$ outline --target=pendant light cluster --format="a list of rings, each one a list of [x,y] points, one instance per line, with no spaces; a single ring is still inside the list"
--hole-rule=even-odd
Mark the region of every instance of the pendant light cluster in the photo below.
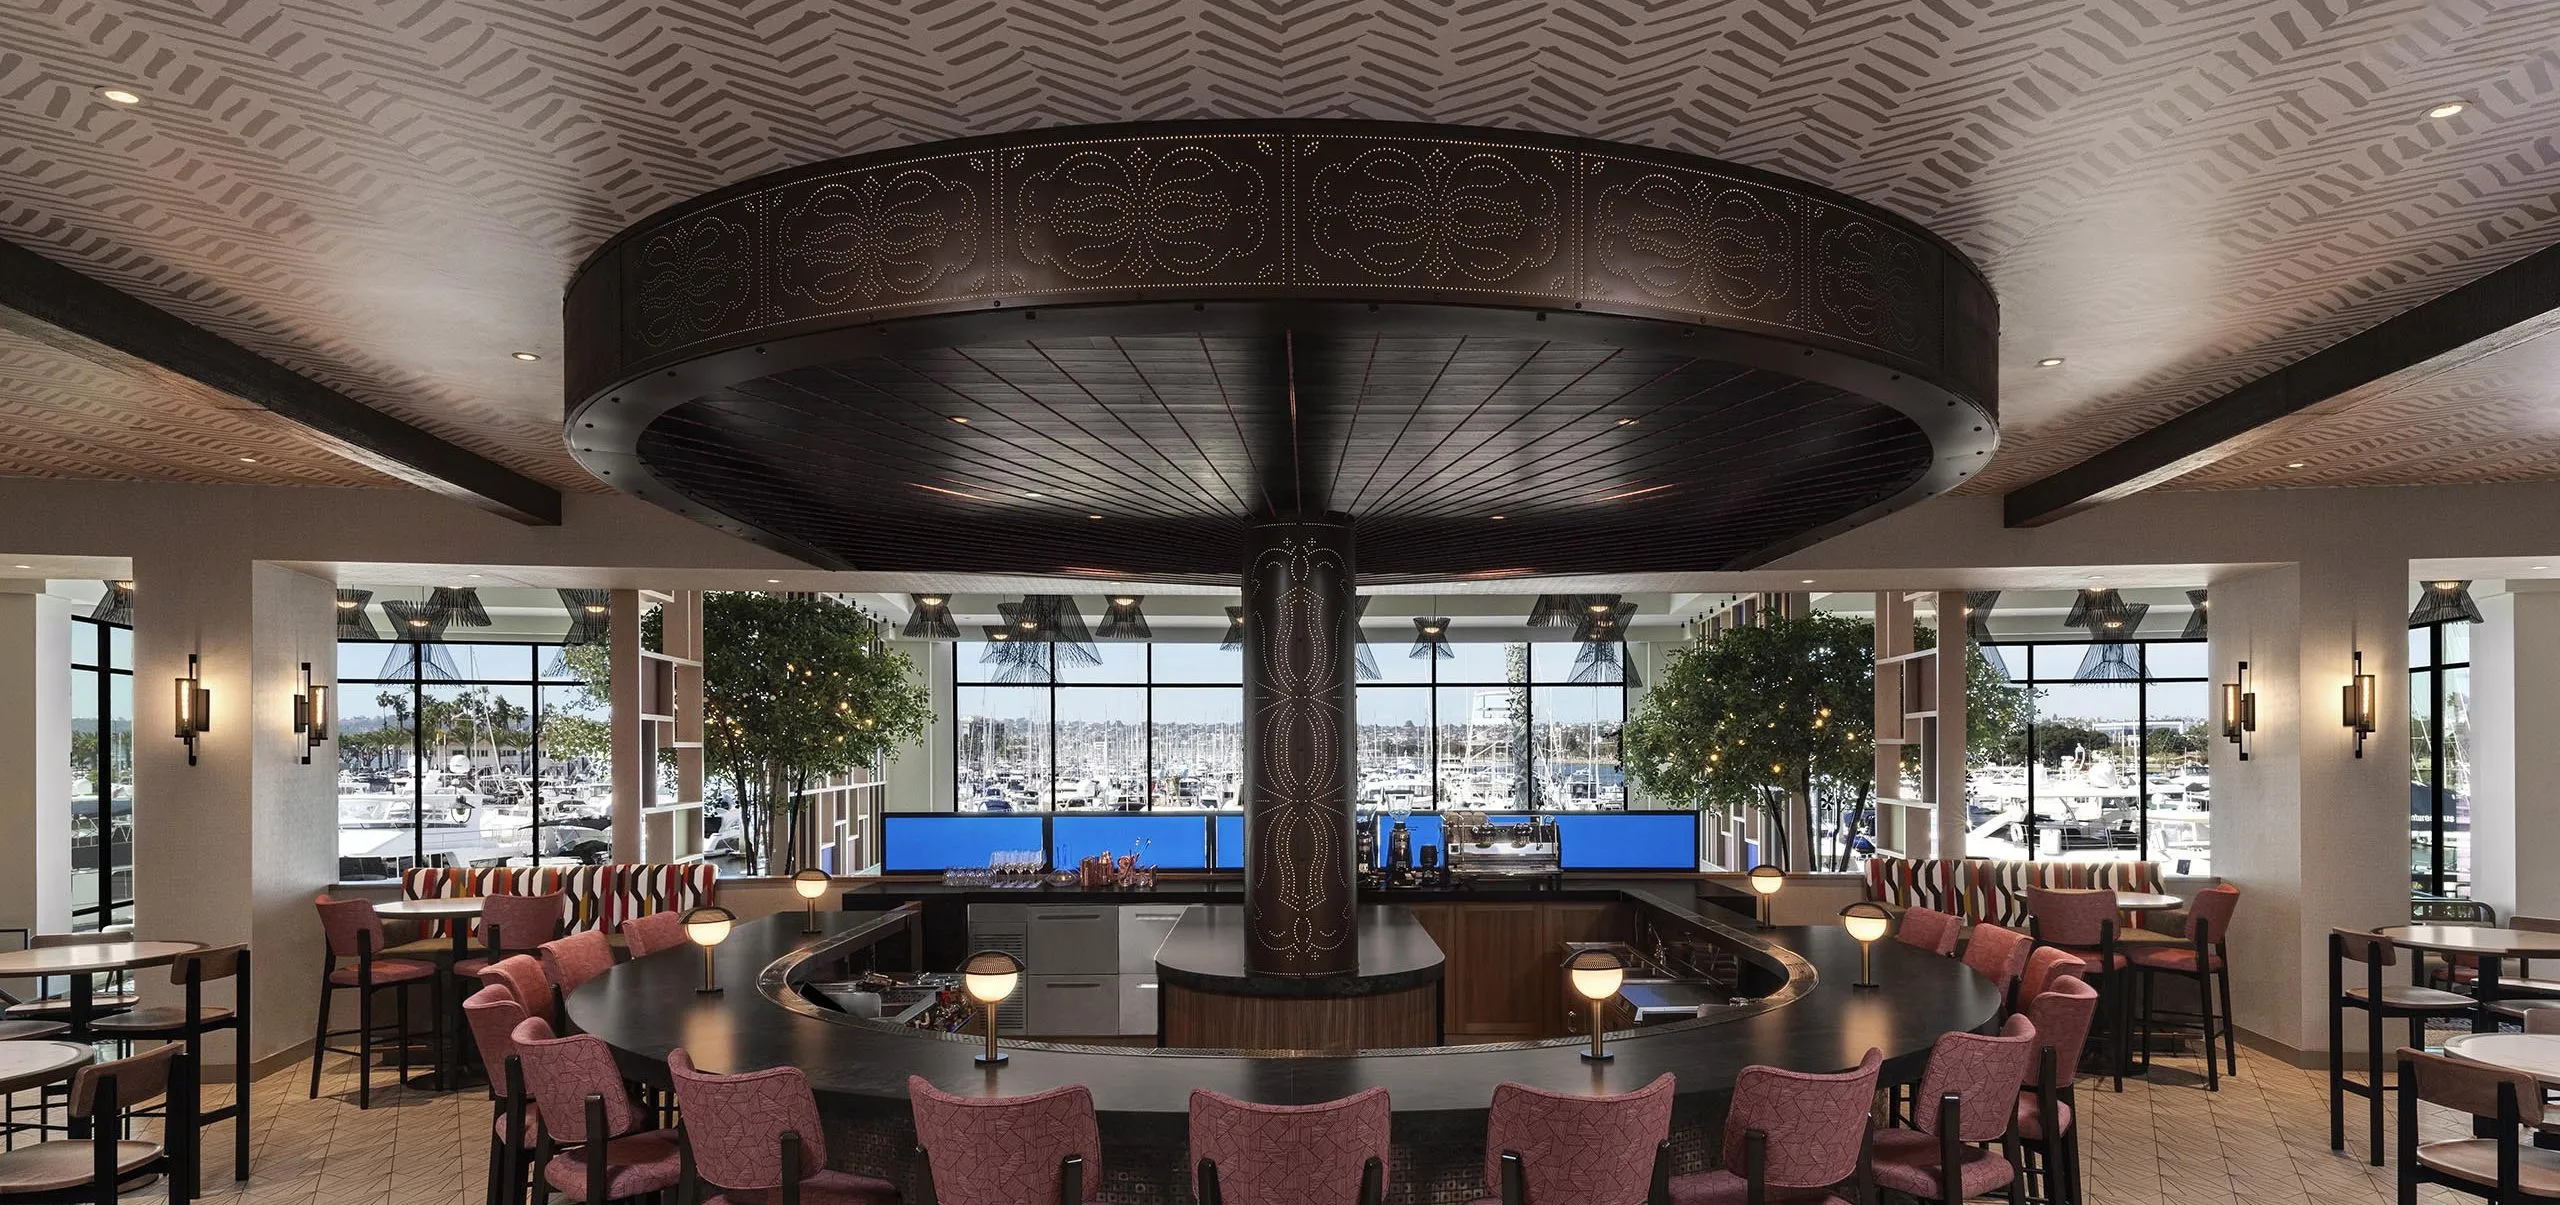
[[[130,627],[133,623],[134,582],[128,579],[113,579],[102,582],[107,589],[94,608],[90,618],[99,622]]]
[[[1978,643],[1989,642],[1993,638],[1987,624],[1988,618],[2000,599],[2001,591],[1970,591],[1965,594],[1964,607],[1964,625],[1969,638]]]
[[[368,590],[338,589],[336,593],[337,639],[372,641],[382,639],[381,633],[373,624],[367,609],[373,592]]]
[[[948,594],[910,594],[911,610],[900,632],[902,638],[934,641],[958,641],[961,634],[950,612]]]
[[[1152,638],[1151,627],[1141,609],[1144,596],[1130,595],[1115,595],[1108,598],[1105,616],[1095,633],[1098,638],[1108,640],[1148,640]]]
[[[610,627],[610,591],[605,589],[583,589],[561,588],[557,592],[571,619],[571,625],[561,642],[565,647],[608,643]]]
[[[2454,622],[2483,623],[2483,615],[2468,591],[2470,580],[2438,580],[2424,583],[2421,597],[2408,616],[2408,625],[2417,626]]]
[[[2191,604],[2191,610],[2181,638],[2187,640],[2205,640],[2209,633],[2209,612],[2208,591],[2200,589],[2190,589],[2185,592]]]
[[[2066,618],[2066,625],[2085,629],[2093,643],[2079,665],[2075,678],[2086,681],[2131,681],[2140,679],[2141,671],[2132,661],[2130,640],[2150,608],[2149,604],[2127,603],[2116,589],[2092,589],[2081,590]]]

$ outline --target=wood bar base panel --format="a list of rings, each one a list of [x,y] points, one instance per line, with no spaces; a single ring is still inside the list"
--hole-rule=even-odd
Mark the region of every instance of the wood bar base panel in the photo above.
[[[1347,1053],[1365,1049],[1438,1045],[1441,1002],[1440,985],[1435,983],[1406,991],[1350,997],[1280,997],[1213,994],[1170,985],[1162,987],[1162,1044],[1166,1047]]]

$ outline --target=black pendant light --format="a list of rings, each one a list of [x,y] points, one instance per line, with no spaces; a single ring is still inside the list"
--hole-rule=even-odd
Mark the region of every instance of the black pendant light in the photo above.
[[[1018,603],[1000,604],[999,611],[1013,634],[1013,640],[1035,642],[1053,647],[1060,662],[1088,668],[1099,667],[1102,661],[1092,635],[1073,600],[1065,595],[1027,594]]]
[[[2105,643],[2089,646],[2074,677],[2081,681],[2132,681],[2140,678],[2140,671],[2132,664],[2130,656],[2132,646],[2125,643]]]
[[[476,588],[434,588],[429,603],[447,613],[449,623],[466,627],[483,628],[493,626],[493,621],[478,596]]]
[[[132,606],[134,593],[134,582],[128,579],[103,580],[106,591],[94,608],[90,618],[98,622],[130,627],[133,622]]]
[[[1235,651],[1242,647],[1245,637],[1245,609],[1241,606],[1228,606],[1224,608],[1228,618],[1228,627],[1221,640],[1219,647],[1222,651]]]
[[[1968,591],[1964,597],[1964,626],[1969,637],[1978,643],[1991,641],[1992,637],[1987,625],[1988,616],[1996,606],[2001,595],[2000,591]]]
[[[571,624],[562,642],[565,647],[607,643],[610,630],[610,591],[605,589],[559,588],[557,592],[571,619]]]
[[[1619,595],[1580,595],[1580,610],[1575,627],[1574,640],[1585,643],[1622,641],[1627,623],[1638,608],[1638,604],[1622,601]]]
[[[1643,683],[1632,658],[1622,641],[1585,643],[1579,648],[1568,681],[1576,685],[1624,685],[1641,688]]]
[[[1583,617],[1583,605],[1587,596],[1568,594],[1537,595],[1526,621],[1528,627],[1546,627],[1563,626],[1580,622]]]
[[[394,637],[414,645],[418,672],[423,679],[454,682],[460,678],[449,652],[441,647],[451,614],[431,601],[387,600],[380,605],[393,624]],[[395,647],[390,651],[379,677],[389,678],[406,677],[411,654],[408,647]]]
[[[1455,659],[1454,651],[1448,645],[1447,638],[1450,622],[1448,616],[1434,617],[1417,617],[1412,620],[1417,632],[1408,659],[1432,658],[1437,659]]]
[[[928,594],[911,594],[911,610],[900,632],[901,638],[933,641],[957,641],[961,634],[949,609],[949,595],[932,593]]]
[[[1049,644],[1024,636],[1018,628],[1005,625],[995,625],[982,628],[986,642],[981,654],[981,663],[995,667],[989,680],[1002,684],[1048,684],[1051,680]]]
[[[1096,632],[1097,638],[1107,640],[1149,640],[1152,635],[1151,628],[1141,609],[1144,596],[1130,595],[1113,595],[1106,599],[1106,613]]]
[[[2115,590],[2083,591],[2085,607],[2076,602],[2068,622],[2087,629],[2093,646],[2085,653],[2075,677],[2087,681],[2128,681],[2140,678],[2140,671],[2132,662],[2130,640],[2149,610],[2149,604],[2126,604]],[[2089,595],[2104,595],[2091,601]]]
[[[2066,626],[2085,629],[2091,633],[2091,640],[2100,639],[2106,633],[2123,629],[2128,626],[2125,622],[2127,606],[2118,590],[2110,588],[2088,588],[2080,591],[2075,597],[2065,621]]]
[[[340,589],[336,592],[337,638],[341,640],[379,640],[383,637],[373,624],[367,609],[374,592],[366,590]]]
[[[2408,623],[2413,626],[2458,622],[2483,623],[2483,615],[2468,592],[2469,579],[2461,580],[2440,580],[2423,583],[2423,594],[2408,616]]]
[[[2182,634],[2182,639],[2191,640],[2208,638],[2209,620],[2208,591],[2200,589],[2190,589],[2185,592],[2191,603],[2191,611]]]
[[[1362,622],[1370,601],[1369,596],[1356,596],[1354,609],[1355,663],[1357,681],[1378,681],[1384,676],[1377,661]]]

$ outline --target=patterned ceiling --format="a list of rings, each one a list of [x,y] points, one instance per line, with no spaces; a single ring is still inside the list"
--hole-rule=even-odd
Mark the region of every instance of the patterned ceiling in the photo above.
[[[395,0],[363,6],[16,0],[0,21],[0,232],[445,437],[557,485],[596,489],[560,445],[559,294],[575,264],[616,230],[654,209],[765,171],[884,146],[1032,126],[1204,116],[1351,116],[1525,127],[1690,150],[1788,173],[1888,206],[1952,239],[1988,271],[2004,302],[2003,451],[1970,489],[2003,489],[2068,464],[2243,381],[2539,248],[2560,233],[2560,5],[2509,0],[2266,0],[2262,2],[1930,0],[1794,4],[1504,0],[1452,7],[1390,0],[1124,0],[1118,4],[560,3],[555,0]],[[2331,485],[2497,471],[2549,476],[2516,434],[2560,422],[2553,375],[2482,367],[2302,428]],[[95,448],[167,413],[18,347],[0,359],[0,472],[196,478],[222,470],[186,440]],[[2191,475],[2180,488],[2277,484],[2237,460]],[[273,481],[366,475],[348,466],[277,465]],[[102,83],[143,94],[130,110],[95,96]],[[2423,111],[2450,98],[2470,108],[2439,122]]]

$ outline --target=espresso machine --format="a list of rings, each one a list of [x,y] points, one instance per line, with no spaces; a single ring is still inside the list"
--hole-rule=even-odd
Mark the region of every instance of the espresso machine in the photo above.
[[[1445,874],[1454,882],[1497,879],[1561,882],[1560,836],[1554,818],[1532,815],[1495,823],[1484,812],[1456,811],[1443,813]]]

